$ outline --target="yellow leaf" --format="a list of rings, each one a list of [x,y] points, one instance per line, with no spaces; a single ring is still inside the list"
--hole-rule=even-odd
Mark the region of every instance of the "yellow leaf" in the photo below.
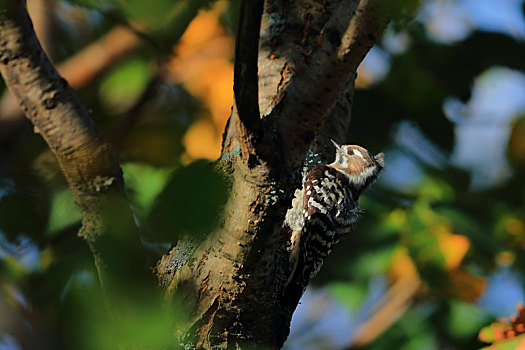
[[[398,247],[392,256],[391,265],[389,271],[389,275],[391,276],[392,280],[396,281],[409,276],[419,276],[416,265],[415,264],[409,255],[407,250],[404,248]]]
[[[189,157],[193,159],[205,158],[208,159],[217,159],[220,154],[221,139],[218,137],[216,129],[211,120],[203,118],[192,124],[186,133],[183,138],[183,144]]]
[[[470,246],[470,241],[466,236],[449,233],[447,227],[441,226],[439,230],[435,233],[437,237],[438,241],[439,247],[445,260],[446,266],[449,269],[453,269],[458,268],[461,262],[468,250]]]
[[[212,10],[201,12],[190,24],[175,50],[176,55],[169,64],[170,73],[175,81],[183,84],[190,93],[201,101],[204,107],[210,112],[211,120],[206,121],[200,120],[188,130],[184,139],[188,157],[215,159],[219,156],[222,133],[230,113],[233,100],[233,65],[232,61],[234,46],[234,39],[225,32],[218,19],[219,12],[227,3],[220,0]]]

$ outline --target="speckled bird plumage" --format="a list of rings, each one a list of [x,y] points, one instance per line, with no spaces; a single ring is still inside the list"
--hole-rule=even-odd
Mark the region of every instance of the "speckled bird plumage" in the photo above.
[[[337,149],[334,163],[316,165],[304,178],[302,188],[297,190],[292,205],[286,216],[285,225],[292,231],[290,243],[290,276],[286,284],[299,284],[304,291],[309,281],[320,269],[324,260],[343,236],[349,232],[358,219],[360,210],[357,202],[360,195],[373,183],[384,168],[384,161],[382,153],[372,156],[365,148],[355,145],[346,145],[340,146],[332,141]]]

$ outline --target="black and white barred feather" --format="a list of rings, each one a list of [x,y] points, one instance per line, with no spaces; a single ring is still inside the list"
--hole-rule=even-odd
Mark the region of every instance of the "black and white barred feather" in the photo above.
[[[339,146],[334,142],[336,149],[336,159],[332,164],[318,164],[304,176],[302,188],[297,190],[291,208],[287,213],[285,223],[288,228],[292,230],[290,253],[290,276],[287,282],[287,286],[292,285],[292,289],[304,291],[310,279],[315,276],[321,267],[325,258],[329,255],[333,248],[345,234],[349,232],[358,219],[360,210],[357,201],[360,195],[373,183],[384,168],[383,153],[373,156],[364,148],[354,145]]]

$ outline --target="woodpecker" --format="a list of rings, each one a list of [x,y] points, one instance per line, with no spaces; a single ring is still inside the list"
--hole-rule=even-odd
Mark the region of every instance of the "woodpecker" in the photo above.
[[[321,267],[324,260],[343,236],[349,232],[358,219],[360,211],[358,204],[359,197],[370,185],[374,183],[384,168],[384,157],[383,152],[373,156],[365,148],[355,145],[339,145],[332,140],[336,150],[335,161],[330,164],[318,164],[305,175],[301,189],[296,190],[291,209],[286,214],[285,225],[291,231],[289,264],[290,268],[290,274],[285,286],[299,292],[302,295],[310,279],[315,276]]]

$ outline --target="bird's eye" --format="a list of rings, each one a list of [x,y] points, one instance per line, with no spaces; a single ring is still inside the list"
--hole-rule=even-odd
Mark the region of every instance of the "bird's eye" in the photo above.
[[[348,155],[354,155],[354,151],[351,149],[350,148],[347,152]]]

